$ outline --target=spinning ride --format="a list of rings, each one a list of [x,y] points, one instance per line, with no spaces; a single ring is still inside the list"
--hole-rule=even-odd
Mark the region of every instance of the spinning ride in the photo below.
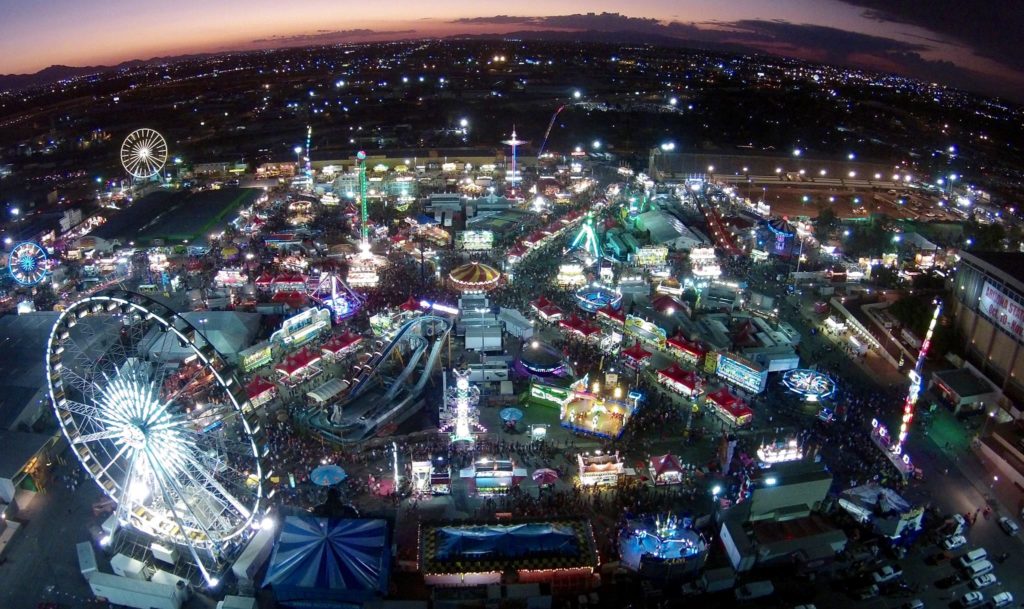
[[[790,391],[799,395],[806,401],[820,401],[832,397],[836,390],[835,382],[828,376],[812,369],[794,369],[783,373],[782,382]]]
[[[57,319],[47,344],[47,375],[52,404],[63,433],[83,467],[117,505],[115,514],[118,525],[142,534],[144,540],[185,548],[210,586],[218,585],[216,568],[238,551],[259,523],[263,475],[255,437],[259,424],[242,413],[247,404],[245,388],[228,371],[223,359],[186,320],[158,302],[138,294],[118,290],[103,292],[71,304]],[[112,543],[112,535],[102,541]]]

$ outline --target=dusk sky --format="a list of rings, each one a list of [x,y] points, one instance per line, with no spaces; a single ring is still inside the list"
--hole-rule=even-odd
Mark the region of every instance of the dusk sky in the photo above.
[[[1017,39],[1024,28],[1024,14],[1018,0],[903,0],[897,3],[884,0],[634,0],[628,3],[603,0],[552,2],[536,0],[488,4],[466,0],[371,2],[304,0],[300,3],[277,0],[179,0],[157,4],[125,0],[49,0],[44,3],[0,0],[0,73],[31,73],[53,64],[84,66],[195,52],[238,50],[297,45],[536,30],[631,30],[674,38],[710,48],[762,51],[820,61],[898,72],[916,77],[1021,98],[1024,93],[1024,57]]]

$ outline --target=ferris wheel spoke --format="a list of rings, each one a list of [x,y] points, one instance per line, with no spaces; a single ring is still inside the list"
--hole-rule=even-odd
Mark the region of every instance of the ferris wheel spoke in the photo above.
[[[85,417],[92,420],[99,420],[99,409],[95,406],[64,398],[56,404],[57,408]]]
[[[227,490],[212,472],[190,454],[186,454],[186,459],[199,474],[206,481],[209,486],[213,487],[221,497],[225,501],[231,505],[243,518],[249,518],[251,513],[233,494],[228,492]],[[198,486],[199,482],[193,479]]]
[[[106,474],[109,469],[113,466],[123,454],[132,448],[129,444],[125,443],[121,448],[100,471],[95,474],[96,477],[99,478]]]
[[[205,574],[205,570],[202,565],[202,561],[194,544],[186,532],[186,527],[178,511],[175,507],[175,503],[173,499],[160,476],[156,474],[157,468],[154,464],[154,457],[146,452],[147,459],[153,469],[156,482],[164,502],[170,513],[172,519],[179,528],[179,538],[184,541],[196,563]]]
[[[97,441],[122,438],[125,434],[119,429],[109,429],[80,436],[76,438],[72,441],[72,444],[78,445]]]
[[[174,491],[174,494],[180,499],[186,510],[190,513],[196,528],[200,529],[212,543],[216,538],[212,535],[200,516],[195,511],[194,507],[190,502],[174,476],[169,474],[160,459],[154,454],[147,452],[147,459],[153,469],[154,476],[166,495],[169,495],[167,487]],[[177,513],[173,503],[169,503],[168,507],[173,511]],[[187,538],[184,527],[182,527],[181,535]]]

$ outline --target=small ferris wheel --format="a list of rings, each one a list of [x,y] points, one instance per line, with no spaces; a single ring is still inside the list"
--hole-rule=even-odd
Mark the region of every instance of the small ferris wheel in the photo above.
[[[41,282],[48,270],[48,257],[45,250],[38,244],[33,242],[22,242],[14,246],[8,258],[8,269],[13,279],[18,283],[25,286],[32,286]]]
[[[125,170],[135,178],[142,179],[150,178],[159,173],[166,163],[168,155],[168,150],[166,141],[160,133],[150,128],[141,128],[130,133],[123,142],[120,153],[121,161]]]

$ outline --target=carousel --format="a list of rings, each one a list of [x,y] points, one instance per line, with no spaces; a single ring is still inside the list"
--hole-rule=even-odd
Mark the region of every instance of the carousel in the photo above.
[[[472,262],[457,267],[450,272],[449,279],[454,288],[464,293],[476,293],[487,292],[497,287],[501,279],[501,273],[490,265],[478,262]]]

